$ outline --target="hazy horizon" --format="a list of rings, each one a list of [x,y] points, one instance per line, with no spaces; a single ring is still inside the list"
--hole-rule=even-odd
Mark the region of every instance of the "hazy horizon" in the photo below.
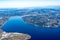
[[[32,0],[34,1],[30,0],[29,1],[27,0],[0,0],[0,8],[21,8],[34,7],[40,7],[53,6],[59,6],[60,5],[60,1],[58,0]]]

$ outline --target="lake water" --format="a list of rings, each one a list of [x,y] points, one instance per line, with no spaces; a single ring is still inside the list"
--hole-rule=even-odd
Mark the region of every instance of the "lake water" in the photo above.
[[[16,17],[11,17],[2,28],[2,30],[6,31],[7,32],[18,32],[28,34],[32,37],[31,38],[30,40],[60,40],[60,28],[46,28],[40,27],[36,27],[33,25],[27,23],[23,21],[23,19],[19,16],[14,16]]]

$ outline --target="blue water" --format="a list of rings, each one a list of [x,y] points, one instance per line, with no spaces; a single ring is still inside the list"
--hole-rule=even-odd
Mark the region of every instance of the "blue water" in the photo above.
[[[33,25],[27,23],[22,20],[23,19],[18,16],[14,17],[11,17],[2,28],[4,31],[9,32],[18,32],[27,34],[31,35],[31,39],[29,40],[60,40],[60,28],[48,28],[36,27]]]

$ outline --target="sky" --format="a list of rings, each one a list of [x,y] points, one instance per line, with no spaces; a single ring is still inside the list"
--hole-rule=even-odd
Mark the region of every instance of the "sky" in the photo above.
[[[60,0],[0,0],[0,8],[21,8],[34,7],[40,7],[51,6],[55,6],[60,5]]]
[[[60,1],[60,0],[0,0],[1,1]]]

